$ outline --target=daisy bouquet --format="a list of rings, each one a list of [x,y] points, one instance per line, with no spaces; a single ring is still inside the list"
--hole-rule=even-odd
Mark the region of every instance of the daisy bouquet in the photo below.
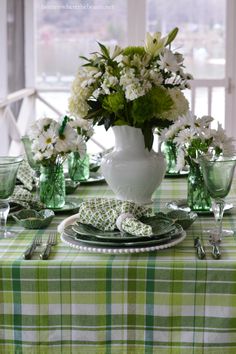
[[[193,77],[184,71],[183,56],[179,53],[172,50],[171,45],[177,35],[178,29],[174,28],[165,38],[158,32],[152,35],[147,32],[145,45],[122,48],[117,46],[112,50],[98,42],[100,50],[94,53],[89,57],[80,57],[86,62],[79,69],[73,82],[71,96],[69,100],[69,110],[72,115],[86,119],[92,119],[93,124],[104,125],[106,130],[112,126],[119,125],[128,125],[141,129],[144,136],[145,145],[150,151],[153,141],[153,127],[167,127],[188,111],[188,102],[181,91],[189,87],[189,81]]]
[[[46,167],[52,165],[59,165],[63,163],[67,155],[72,152],[78,152],[82,157],[86,152],[86,144],[84,138],[78,129],[77,130],[76,121],[72,119],[67,116],[65,116],[62,120],[58,121],[48,117],[37,120],[31,127],[29,133],[29,137],[31,141],[32,145],[32,151],[36,162]]]
[[[233,138],[227,136],[225,131],[219,123],[218,124],[217,129],[212,129],[210,125],[214,118],[210,116],[195,117],[190,111],[187,115],[182,117],[171,126],[168,130],[164,129],[161,133],[160,137],[161,141],[170,140],[170,139],[176,144],[177,150],[177,169],[180,170],[184,167],[186,163],[191,166],[192,163],[196,163],[199,156],[203,154],[209,154],[217,156],[221,154],[228,156],[232,155],[235,151],[234,142]]]

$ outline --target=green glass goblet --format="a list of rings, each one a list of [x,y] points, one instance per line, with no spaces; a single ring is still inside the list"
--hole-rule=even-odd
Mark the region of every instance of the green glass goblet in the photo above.
[[[23,159],[23,156],[14,157],[2,156],[0,159],[0,238],[7,238],[17,236],[14,232],[7,231],[6,226],[7,217],[10,209],[8,199],[12,194],[15,186],[17,171],[19,166]]]
[[[212,202],[212,208],[216,222],[216,229],[210,231],[210,235],[216,240],[220,241],[222,238],[222,236],[226,236],[233,235],[234,232],[232,230],[228,230],[222,229],[222,224],[223,216],[225,205],[225,201],[224,199],[228,194],[230,190],[234,174],[236,163],[236,156],[228,157],[222,156],[211,158],[213,157],[205,156],[201,156],[199,160],[202,170],[205,184],[209,192]]]

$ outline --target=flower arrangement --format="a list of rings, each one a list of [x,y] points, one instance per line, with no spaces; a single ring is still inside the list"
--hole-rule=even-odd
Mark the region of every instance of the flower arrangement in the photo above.
[[[218,124],[217,129],[210,128],[210,124],[214,119],[210,116],[196,117],[190,111],[187,115],[182,117],[177,121],[168,129],[165,129],[161,132],[160,141],[173,140],[177,147],[177,169],[181,170],[187,162],[190,166],[193,161],[195,163],[201,154],[211,154],[217,156],[221,154],[228,156],[232,155],[235,151],[233,143],[234,139],[227,136],[225,131],[219,123]]]
[[[78,121],[66,116],[59,122],[51,118],[46,117],[38,120],[31,126],[29,133],[29,137],[32,143],[32,151],[36,162],[44,166],[49,166],[55,164],[62,164],[65,158],[69,153],[74,152],[78,152],[83,156],[86,152],[86,145],[82,134],[81,127],[78,127]],[[91,130],[82,129],[83,131],[88,132]]]
[[[153,35],[147,33],[145,45],[122,48],[116,46],[113,51],[98,42],[101,51],[93,53],[89,58],[80,57],[87,62],[80,67],[72,85],[72,92],[69,101],[69,110],[74,116],[92,120],[93,124],[104,125],[105,129],[115,125],[128,125],[137,128],[141,128],[144,136],[145,145],[150,151],[153,141],[153,127],[166,127],[173,123],[180,116],[185,114],[188,109],[188,102],[181,91],[189,87],[189,81],[193,77],[189,74],[184,72],[183,56],[179,53],[171,51],[171,45],[179,30],[175,28],[164,38],[159,31]]]

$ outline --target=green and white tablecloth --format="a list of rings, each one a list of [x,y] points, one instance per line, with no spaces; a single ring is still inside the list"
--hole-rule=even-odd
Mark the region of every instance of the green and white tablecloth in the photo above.
[[[203,235],[203,242],[207,252],[207,260],[197,260],[193,244],[193,237],[202,235],[202,229],[213,226],[213,216],[200,217],[187,232],[187,238],[176,247],[152,253],[121,255],[109,255],[82,253],[63,244],[58,237],[58,245],[54,247],[50,259],[45,261],[35,259],[28,261],[22,259],[23,252],[36,233],[42,233],[45,242],[49,233],[56,230],[58,224],[66,215],[59,214],[47,230],[32,231],[13,226],[20,233],[15,240],[0,240],[0,354],[151,354],[171,353],[176,354],[204,353],[225,354],[236,353],[236,237],[229,237],[222,242],[222,260],[212,260],[210,253],[211,248],[207,243],[207,238]],[[157,209],[162,208],[166,202],[176,198],[186,198],[186,179],[166,179],[155,194],[155,204]],[[109,197],[113,195],[105,184],[80,186],[77,191],[77,198],[89,198],[95,196]],[[224,216],[224,225],[236,229],[236,209]],[[236,189],[234,185],[228,199],[236,204]]]

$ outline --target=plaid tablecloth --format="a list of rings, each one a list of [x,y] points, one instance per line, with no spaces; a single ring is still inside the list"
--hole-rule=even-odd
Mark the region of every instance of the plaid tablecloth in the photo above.
[[[213,217],[208,215],[199,218],[187,232],[187,238],[176,247],[156,252],[124,255],[109,255],[82,253],[62,243],[58,236],[58,244],[53,249],[50,259],[46,261],[38,260],[38,254],[30,261],[23,260],[21,255],[36,233],[42,233],[45,242],[49,233],[56,230],[58,224],[66,215],[58,214],[48,229],[31,231],[12,224],[14,229],[20,231],[16,239],[0,240],[0,354],[146,354],[167,353],[178,354],[203,353],[236,354],[236,237],[229,237],[222,242],[222,260],[213,260],[210,253],[211,249],[202,230],[213,225]],[[165,179],[155,195],[155,207],[162,210],[167,201],[186,197],[186,179]],[[106,184],[80,186],[75,197],[88,198],[95,196],[113,196]],[[207,252],[207,260],[197,259],[193,245],[194,236],[201,236]],[[224,225],[236,229],[236,209],[224,216]],[[227,200],[235,203],[236,193],[235,183]]]

